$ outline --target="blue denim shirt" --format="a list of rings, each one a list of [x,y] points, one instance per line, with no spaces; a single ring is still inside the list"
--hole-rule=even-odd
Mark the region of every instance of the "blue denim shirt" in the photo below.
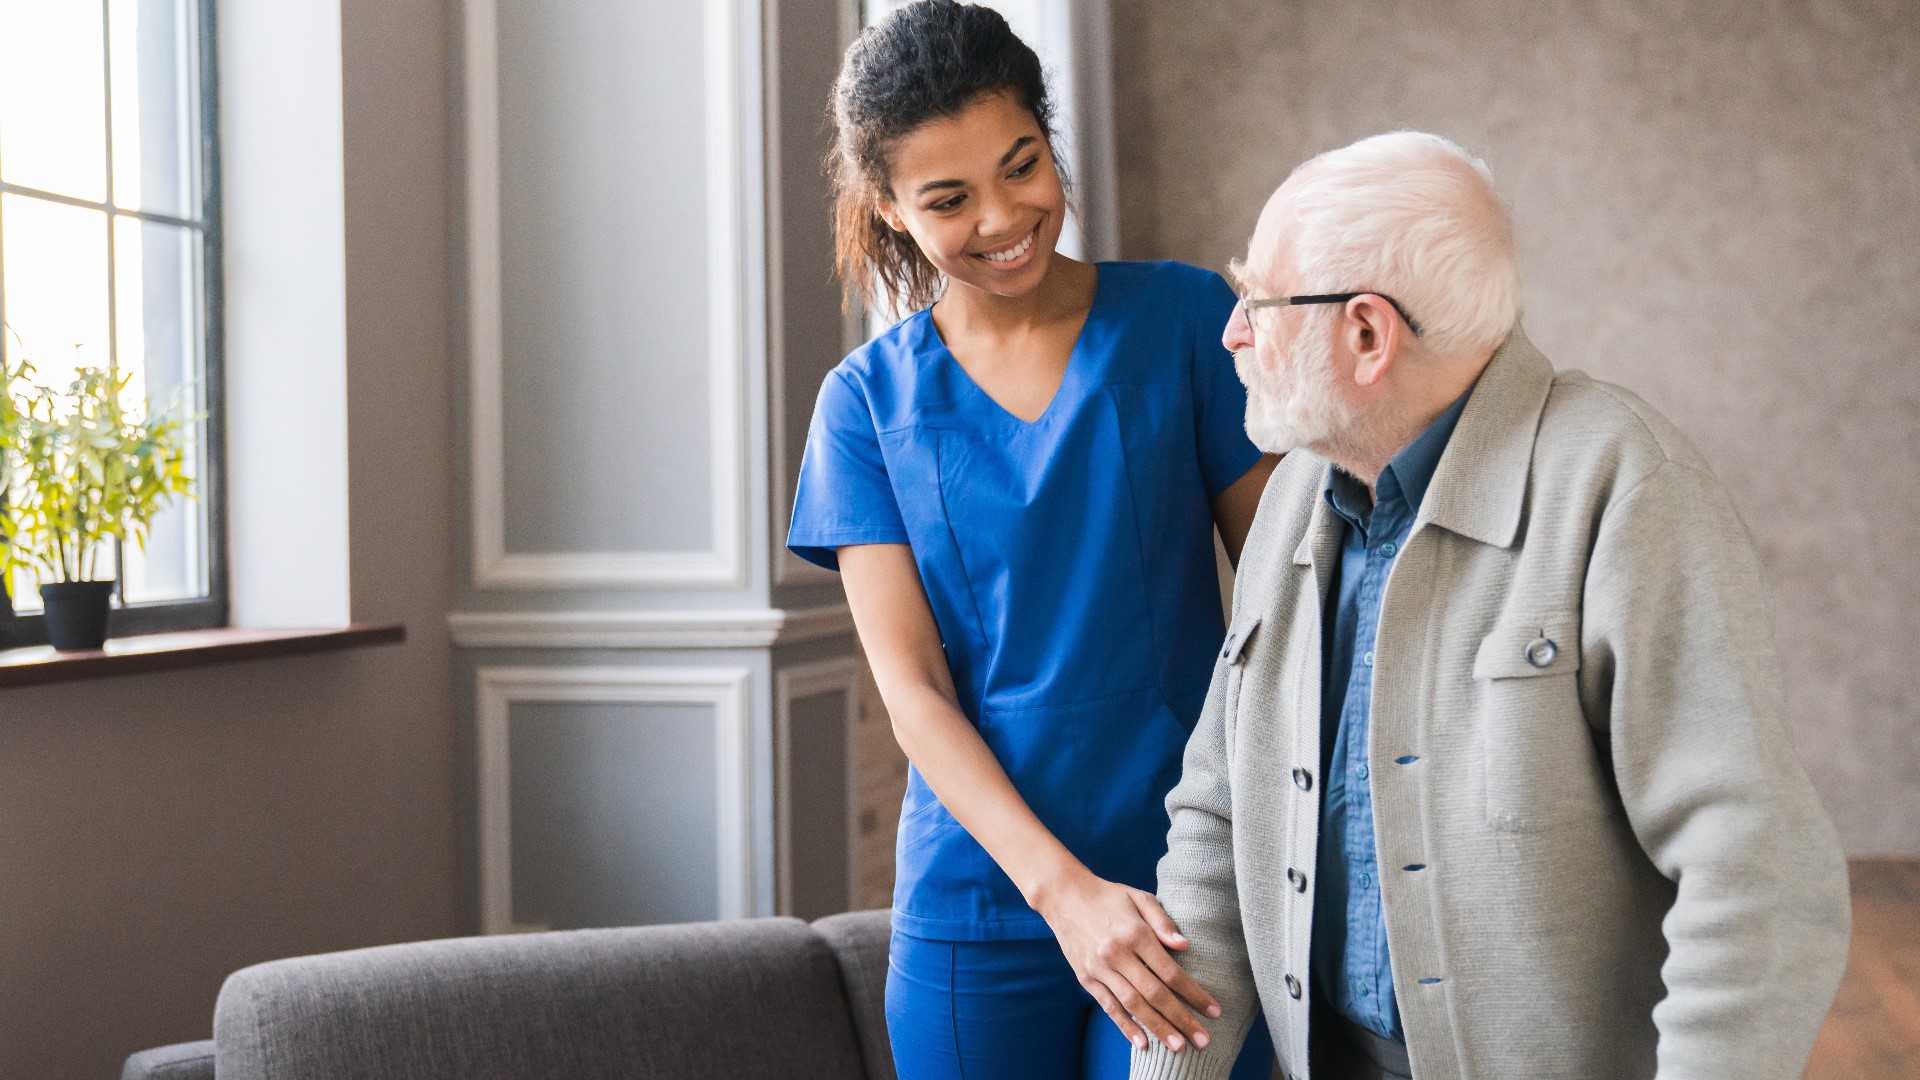
[[[1394,993],[1379,886],[1368,756],[1374,645],[1382,596],[1395,558],[1407,538],[1426,489],[1471,392],[1471,387],[1384,468],[1370,505],[1365,485],[1335,468],[1323,493],[1330,507],[1345,523],[1343,545],[1324,610],[1322,728],[1323,811],[1319,845],[1311,965],[1317,989],[1338,1013],[1383,1037],[1405,1041]]]

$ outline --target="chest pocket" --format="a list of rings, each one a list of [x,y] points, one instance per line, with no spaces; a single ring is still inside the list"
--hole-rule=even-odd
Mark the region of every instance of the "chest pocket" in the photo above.
[[[1538,618],[1505,620],[1484,638],[1475,655],[1473,674],[1479,699],[1487,824],[1497,830],[1522,832],[1539,831],[1604,817],[1617,802],[1611,794],[1610,770],[1581,708],[1577,678],[1580,665],[1578,615],[1565,612]]]

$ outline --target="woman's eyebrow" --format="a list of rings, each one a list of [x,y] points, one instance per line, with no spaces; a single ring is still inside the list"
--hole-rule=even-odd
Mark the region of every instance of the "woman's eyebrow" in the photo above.
[[[916,198],[933,191],[961,187],[965,186],[965,181],[957,179],[943,179],[926,182],[915,189],[914,194]],[[1004,168],[1026,147],[1035,141],[1035,136],[1027,135],[1017,139],[1012,146],[999,160],[998,167]]]

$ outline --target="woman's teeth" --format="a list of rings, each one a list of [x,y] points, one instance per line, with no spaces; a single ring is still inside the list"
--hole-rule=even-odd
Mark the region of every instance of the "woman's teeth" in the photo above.
[[[995,253],[983,253],[981,257],[991,262],[1004,263],[1016,260],[1025,254],[1033,244],[1037,233],[1037,229],[1030,233],[1015,246],[1004,251]]]

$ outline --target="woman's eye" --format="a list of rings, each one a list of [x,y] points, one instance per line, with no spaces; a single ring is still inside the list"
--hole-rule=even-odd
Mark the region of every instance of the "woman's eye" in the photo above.
[[[930,209],[936,212],[947,212],[958,208],[964,200],[964,196],[958,195],[932,205]]]
[[[1027,160],[1009,173],[1009,179],[1015,179],[1021,178],[1031,173],[1037,164],[1037,156]]]

